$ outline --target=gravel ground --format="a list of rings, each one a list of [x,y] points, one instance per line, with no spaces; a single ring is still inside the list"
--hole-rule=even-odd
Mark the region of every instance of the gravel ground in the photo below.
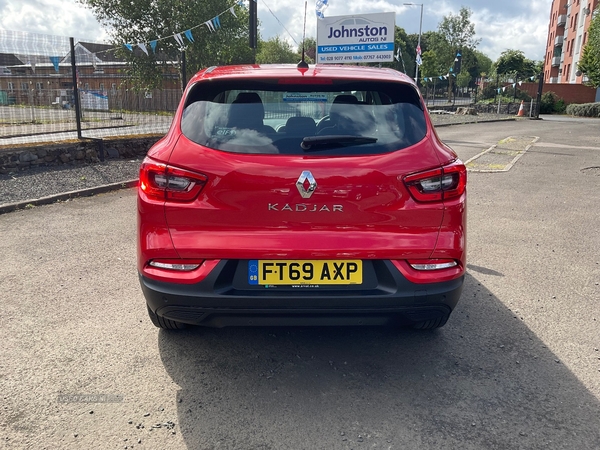
[[[51,196],[98,187],[115,183],[122,183],[137,179],[141,158],[124,160],[108,160],[104,162],[87,165],[39,167],[7,174],[0,174],[0,206],[23,202],[32,201]],[[513,116],[501,116],[494,114],[480,114],[476,116],[471,116],[448,114],[431,114],[432,120],[435,126],[442,126],[460,124],[512,119]]]

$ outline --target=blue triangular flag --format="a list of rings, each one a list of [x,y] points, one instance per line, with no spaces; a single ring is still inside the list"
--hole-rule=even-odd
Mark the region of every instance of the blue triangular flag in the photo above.
[[[53,65],[57,74],[59,71],[59,65],[60,57],[58,56],[50,56],[49,58]]]
[[[128,50],[133,51],[133,45],[131,44],[127,44],[127,43],[123,45],[128,49]]]
[[[216,16],[213,20],[213,24],[215,28],[215,29],[219,29],[221,26],[219,16]]]
[[[153,52],[154,53],[155,53],[157,45],[157,40],[152,40],[154,41],[150,41],[150,45]]]
[[[194,41],[194,40],[191,29],[189,29],[184,32],[184,33],[186,37],[189,41],[193,43]]]

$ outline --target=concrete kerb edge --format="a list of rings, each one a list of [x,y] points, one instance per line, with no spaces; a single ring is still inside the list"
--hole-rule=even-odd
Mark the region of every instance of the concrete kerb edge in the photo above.
[[[471,121],[453,123],[439,124],[434,124],[435,128],[451,126],[461,125],[465,125],[481,123],[505,122],[510,121],[515,121],[521,119],[513,118],[505,118],[503,119],[493,119],[489,120]]]
[[[28,200],[4,205],[0,205],[0,214],[2,214],[24,209],[31,206],[39,206],[69,200],[74,198],[91,196],[123,189],[135,187],[138,185],[138,179],[114,183],[90,188],[73,191],[40,198],[41,199]]]

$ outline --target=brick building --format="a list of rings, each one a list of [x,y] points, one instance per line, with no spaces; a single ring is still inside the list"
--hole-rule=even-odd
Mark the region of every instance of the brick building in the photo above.
[[[73,102],[73,77],[70,51],[54,62],[47,56],[0,53],[0,104],[8,104],[44,106],[62,105]],[[105,93],[109,100],[109,109],[134,109],[140,107],[138,96],[127,95],[131,82],[125,71],[128,63],[114,54],[114,47],[104,44],[77,42],[74,47],[77,71],[76,77],[79,90]],[[176,62],[168,61],[165,66],[162,91],[182,90]],[[170,100],[168,105],[154,101],[153,104],[160,105],[160,109],[174,110],[177,104]],[[155,100],[162,94],[154,91],[153,96]]]
[[[599,0],[553,0],[551,9],[548,36],[544,64],[544,73],[546,82],[552,84],[564,83],[573,84],[583,84],[586,80],[578,70],[577,65],[581,57],[583,49],[587,41],[587,33],[593,14],[597,12]]]

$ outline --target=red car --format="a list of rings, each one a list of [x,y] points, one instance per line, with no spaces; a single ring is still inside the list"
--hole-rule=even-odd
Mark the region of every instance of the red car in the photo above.
[[[459,299],[463,285],[466,262],[466,169],[453,150],[443,144],[435,133],[420,93],[411,79],[395,70],[352,66],[250,65],[206,68],[190,79],[168,134],[151,148],[141,166],[138,196],[138,272],[151,319],[158,328],[177,329],[189,324],[219,327],[233,325],[371,325],[394,324],[424,329],[442,327]]]

